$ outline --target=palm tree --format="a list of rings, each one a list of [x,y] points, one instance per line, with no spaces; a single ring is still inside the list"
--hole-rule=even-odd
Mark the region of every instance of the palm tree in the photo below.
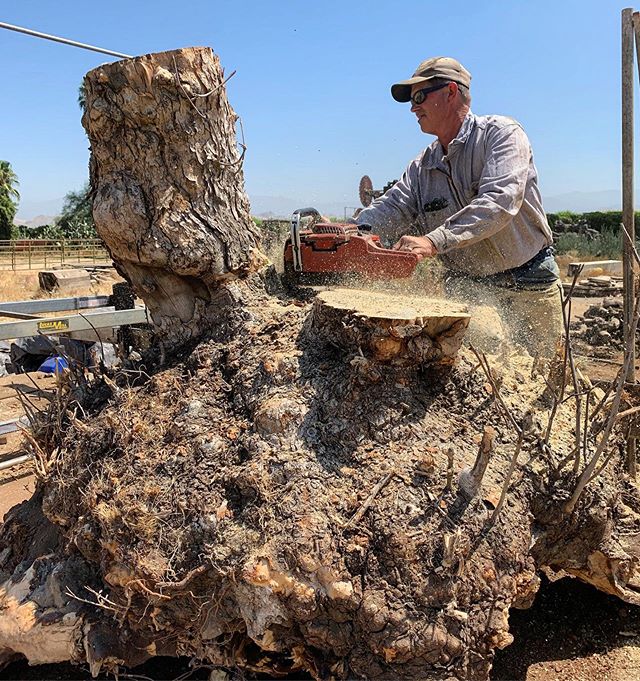
[[[17,202],[20,196],[17,188],[18,182],[17,177],[9,162],[0,160],[0,240],[11,239],[14,227],[13,222],[17,209]]]
[[[0,194],[3,194],[8,197],[13,201],[18,201],[20,197],[17,187],[19,183],[16,175],[8,161],[0,160]]]
[[[86,88],[84,80],[79,87],[77,101],[80,108],[84,112],[86,104]]]

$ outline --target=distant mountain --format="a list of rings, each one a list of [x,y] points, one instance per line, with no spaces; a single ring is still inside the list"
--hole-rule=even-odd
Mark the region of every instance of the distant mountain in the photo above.
[[[54,215],[38,215],[33,218],[29,220],[21,219],[15,219],[14,221],[16,225],[29,227],[30,228],[34,228],[39,227],[45,225],[51,225],[55,220],[58,217]]]
[[[56,216],[60,214],[64,201],[64,197],[45,200],[36,200],[22,199],[19,204],[16,223],[19,224],[22,222],[30,222],[43,216]]]
[[[344,217],[346,208],[347,217],[351,215],[356,207],[360,207],[360,203],[355,197],[346,203],[339,203],[335,201],[316,200],[308,198],[302,200],[281,196],[271,196],[255,195],[250,197],[252,215],[265,218],[288,218],[295,209],[310,206],[314,207],[322,213],[331,216]],[[621,210],[621,196],[619,190],[603,190],[596,192],[587,192],[577,191],[556,195],[544,197],[543,204],[546,212],[554,213],[559,211],[584,212]]]
[[[289,218],[295,209],[310,207],[316,208],[320,213],[334,217],[345,217],[345,207],[348,218],[352,215],[356,207],[360,207],[360,202],[355,198],[346,203],[341,203],[334,201],[316,200],[312,197],[303,199],[294,199],[289,197],[250,195],[251,213],[254,217],[271,218]]]
[[[562,211],[581,212],[608,211],[617,211],[621,210],[621,192],[618,190],[604,190],[595,192],[586,192],[576,191],[553,196],[543,197],[543,203],[545,211],[550,213],[554,213]]]
[[[349,217],[360,204],[359,200],[354,197],[345,201],[327,200],[312,196],[307,196],[301,199],[282,196],[250,195],[251,215],[266,218],[289,218],[295,209],[311,206],[328,216],[337,217]],[[562,194],[543,197],[544,210],[552,213],[563,211],[581,212],[621,210],[621,195],[619,190],[604,190],[595,192],[574,191]],[[33,227],[51,223],[55,216],[59,215],[64,198],[41,201],[20,202],[16,223]],[[640,199],[640,190],[637,195]]]

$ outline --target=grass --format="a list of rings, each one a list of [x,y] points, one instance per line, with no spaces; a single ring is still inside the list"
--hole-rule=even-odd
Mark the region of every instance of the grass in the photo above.
[[[621,236],[611,231],[604,231],[593,239],[588,239],[584,236],[573,233],[560,234],[554,241],[554,246],[558,254],[572,254],[577,257],[584,256],[608,259],[620,259],[622,254]]]
[[[8,301],[33,299],[42,297],[43,292],[39,289],[38,275],[38,271],[18,271],[4,270],[0,272],[0,301],[4,302]]]

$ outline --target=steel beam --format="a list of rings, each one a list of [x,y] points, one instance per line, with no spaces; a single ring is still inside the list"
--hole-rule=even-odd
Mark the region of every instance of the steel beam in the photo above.
[[[115,310],[111,308],[105,311],[59,317],[0,323],[0,340],[6,340],[24,337],[42,335],[57,335],[77,331],[90,331],[94,329],[119,327],[125,325],[143,323],[150,323],[145,306],[127,310]]]
[[[5,302],[0,302],[0,316],[3,311],[30,314],[35,314],[47,312],[67,311],[103,307],[107,307],[109,300],[109,296],[103,295],[97,296],[85,296],[45,299],[39,300],[29,300]]]
[[[26,416],[22,416],[0,422],[0,435],[6,434],[18,431],[25,427],[29,427],[30,423]]]

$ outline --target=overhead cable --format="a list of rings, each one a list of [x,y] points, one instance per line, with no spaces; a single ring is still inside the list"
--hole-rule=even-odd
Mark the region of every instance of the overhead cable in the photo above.
[[[0,28],[3,28],[40,38],[96,52],[127,59],[133,56],[106,49],[82,43],[57,36],[47,34],[21,27],[2,22],[0,22]]]

